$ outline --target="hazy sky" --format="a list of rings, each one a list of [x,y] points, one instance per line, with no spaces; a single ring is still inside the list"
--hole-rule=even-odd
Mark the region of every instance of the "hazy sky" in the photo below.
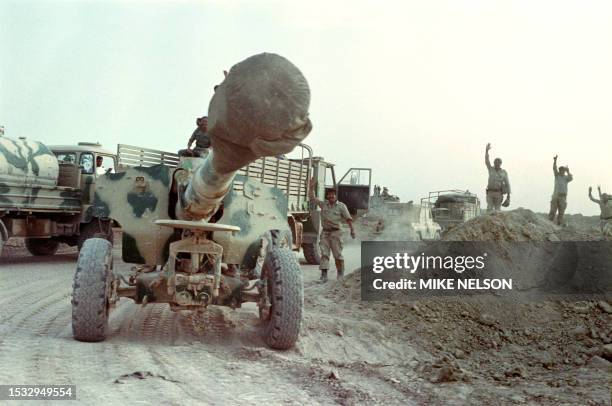
[[[539,211],[547,211],[553,184],[552,157],[559,153],[561,164],[568,164],[576,178],[570,186],[568,213],[598,214],[598,207],[587,199],[587,187],[599,185],[612,192],[612,2],[608,1],[374,1],[357,2],[227,1],[35,1],[0,2],[0,121],[9,136],[27,136],[48,143],[67,143],[85,140],[98,141],[113,150],[118,142],[166,150],[182,149],[194,128],[195,116],[206,113],[213,86],[222,80],[222,70],[249,56],[263,51],[279,53],[294,62],[308,78],[312,92],[311,113],[314,129],[307,141],[318,154],[337,164],[337,173],[354,166],[373,167],[374,183],[386,185],[404,201],[419,198],[431,190],[454,188],[469,189],[483,196],[487,176],[483,161],[485,143],[493,143],[492,158],[502,156],[513,187],[513,207],[523,206]]]

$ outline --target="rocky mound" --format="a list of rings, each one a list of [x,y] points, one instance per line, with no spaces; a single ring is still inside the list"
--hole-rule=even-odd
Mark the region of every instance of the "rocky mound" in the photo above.
[[[499,212],[480,216],[458,225],[449,230],[444,236],[442,240],[455,241],[528,241],[532,240],[543,241],[557,241],[560,239],[558,235],[560,228],[541,216],[529,210],[520,208],[515,210],[506,212]]]
[[[527,209],[519,208],[515,210],[481,215],[466,222],[457,225],[446,232],[442,239],[449,241],[574,241],[597,240],[601,237],[584,227],[560,227],[549,221],[544,215],[536,213]]]

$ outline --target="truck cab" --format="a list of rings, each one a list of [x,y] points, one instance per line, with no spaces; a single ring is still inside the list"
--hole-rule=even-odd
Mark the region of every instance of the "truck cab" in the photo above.
[[[10,238],[24,238],[26,247],[33,255],[53,255],[57,250],[60,243],[81,247],[85,240],[93,236],[112,239],[112,223],[97,218],[91,209],[94,197],[96,180],[101,173],[116,170],[116,156],[113,152],[103,149],[101,145],[92,143],[80,143],[76,145],[56,145],[51,147],[25,137],[11,138],[3,136],[0,140],[0,193],[3,197],[0,201],[0,253],[5,242]]]
[[[60,165],[65,164],[76,165],[80,170],[80,175],[78,179],[74,179],[73,187],[83,189],[82,203],[86,205],[93,203],[96,177],[108,172],[113,173],[117,170],[117,158],[115,152],[104,149],[99,143],[81,142],[76,145],[52,145],[48,147],[56,156]],[[100,160],[101,165],[97,165]]]

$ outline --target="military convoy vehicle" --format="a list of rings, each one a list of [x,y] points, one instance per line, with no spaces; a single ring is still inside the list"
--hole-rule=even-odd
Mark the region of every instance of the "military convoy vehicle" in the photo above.
[[[440,239],[442,230],[439,224],[435,222],[432,216],[431,207],[426,203],[419,205],[415,205],[412,201],[408,202],[386,201],[375,207],[375,208],[369,216],[371,220],[375,220],[374,233],[377,239],[399,241],[403,240],[412,241],[423,241]]]
[[[443,232],[457,224],[462,223],[479,215],[481,210],[478,196],[468,191],[456,190],[445,190],[430,192],[428,196],[421,199],[422,204],[430,205],[433,217],[433,220],[441,225]]]
[[[289,196],[264,176],[258,180],[238,172],[260,159],[281,156],[293,150],[313,129],[308,114],[310,95],[307,83],[297,68],[278,55],[260,54],[235,65],[217,88],[209,106],[209,132],[213,148],[205,157],[180,157],[176,166],[167,164],[175,158],[150,152],[120,156],[120,164],[132,161],[132,165],[102,176],[97,179],[93,211],[97,217],[118,223],[122,230],[122,260],[135,266],[129,274],[118,274],[113,268],[112,243],[102,238],[88,238],[79,254],[73,287],[72,326],[74,339],[85,341],[100,341],[106,338],[110,311],[120,298],[129,298],[138,304],[167,303],[173,311],[203,311],[212,305],[236,308],[247,302],[257,303],[263,327],[263,338],[271,348],[284,349],[292,347],[298,337],[302,322],[303,286],[300,266],[291,248],[294,240],[287,220],[289,213]],[[291,162],[271,161],[273,165],[294,171]],[[161,162],[150,166],[138,165],[137,161],[150,162],[152,157]]]
[[[22,138],[15,139],[0,135],[0,255],[5,242],[12,237],[24,237],[27,250],[34,255],[53,255],[61,242],[81,247],[86,239],[93,236],[99,236],[108,239],[112,238],[112,224],[107,220],[102,220],[94,216],[90,210],[93,199],[97,175],[96,160],[100,156],[110,170],[114,170],[114,154],[101,148],[100,144],[86,143],[69,146],[46,146],[39,142]]]

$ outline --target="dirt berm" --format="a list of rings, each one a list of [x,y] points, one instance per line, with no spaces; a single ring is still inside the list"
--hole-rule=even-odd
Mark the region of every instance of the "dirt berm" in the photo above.
[[[490,274],[500,276],[503,272],[536,273],[532,279],[527,278],[533,289],[517,289],[511,296],[492,293],[415,298],[411,295],[398,294],[384,302],[361,301],[361,275],[357,270],[342,281],[320,288],[319,295],[337,304],[330,312],[350,308],[354,317],[367,324],[375,321],[381,324],[381,345],[395,345],[399,353],[408,353],[409,347],[418,355],[387,367],[385,373],[403,393],[418,394],[418,400],[434,404],[568,404],[607,405],[611,404],[610,381],[612,370],[612,299],[609,291],[598,294],[569,295],[537,289],[551,264],[565,259],[539,249],[522,256],[513,251],[519,246],[547,242],[559,242],[561,248],[574,247],[585,241],[601,244],[596,234],[585,234],[555,226],[543,217],[528,210],[518,210],[481,216],[454,228],[443,237],[446,241],[483,241],[496,243],[500,250],[508,250],[506,257],[500,252]],[[586,244],[575,249],[570,259],[579,264],[588,253]],[[578,286],[583,279],[574,272],[570,278]],[[594,253],[598,255],[608,255],[599,248]],[[608,282],[610,270],[606,268]]]

